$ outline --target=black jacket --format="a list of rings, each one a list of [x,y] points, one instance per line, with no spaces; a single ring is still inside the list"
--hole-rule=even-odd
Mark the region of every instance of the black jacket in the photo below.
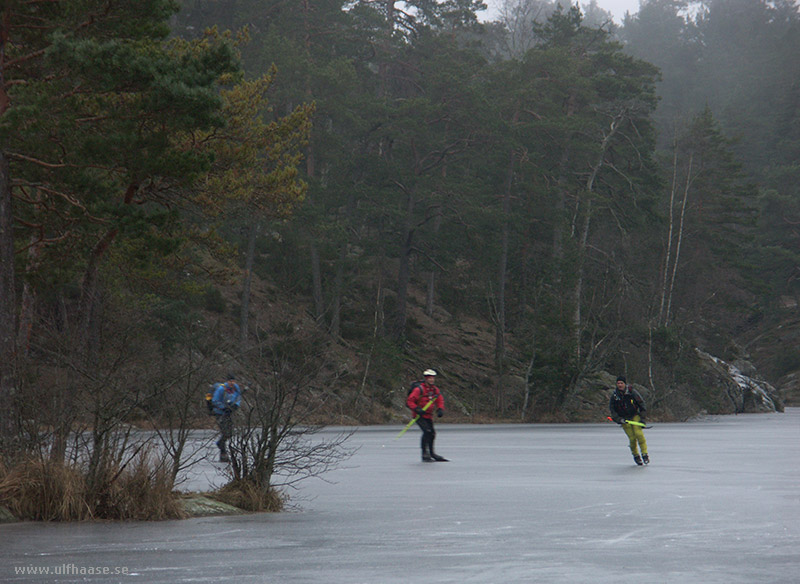
[[[609,406],[612,419],[616,422],[621,422],[622,419],[631,419],[634,415],[639,414],[641,418],[645,418],[646,409],[644,401],[641,395],[628,384],[625,391],[621,392],[615,388],[611,396]]]

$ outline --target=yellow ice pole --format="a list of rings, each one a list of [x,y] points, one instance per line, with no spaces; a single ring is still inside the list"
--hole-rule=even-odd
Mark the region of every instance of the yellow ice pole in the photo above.
[[[419,414],[414,417],[396,437],[396,439],[401,437],[419,418],[420,416]],[[423,411],[427,410],[434,402],[436,400],[430,400],[422,409]]]

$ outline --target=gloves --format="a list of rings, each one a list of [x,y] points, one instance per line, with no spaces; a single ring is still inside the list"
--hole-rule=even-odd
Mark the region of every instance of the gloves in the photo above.
[[[437,416],[437,417],[441,418],[443,416],[444,412],[445,411],[441,408],[438,408],[436,412]]]
[[[426,412],[420,407],[416,407],[414,411],[417,415],[421,416]]]

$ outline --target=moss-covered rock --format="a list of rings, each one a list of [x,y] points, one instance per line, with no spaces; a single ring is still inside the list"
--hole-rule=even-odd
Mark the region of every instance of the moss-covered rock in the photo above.
[[[188,494],[181,499],[181,504],[186,514],[191,517],[202,517],[218,515],[237,515],[246,513],[245,511],[232,505],[224,503],[203,495],[197,494]]]

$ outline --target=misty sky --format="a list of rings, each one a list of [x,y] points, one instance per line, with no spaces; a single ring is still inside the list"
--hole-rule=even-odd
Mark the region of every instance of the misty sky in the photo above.
[[[639,0],[597,0],[598,5],[602,8],[612,13],[614,19],[617,23],[621,23],[626,11],[634,14],[638,12],[639,6]],[[500,5],[503,0],[484,0],[489,8],[478,17],[482,20],[492,20],[496,14],[496,7]],[[577,0],[583,5],[584,2]]]
[[[639,0],[597,0],[597,4],[604,9],[612,13],[612,14],[616,22],[621,22],[626,12],[633,14],[637,13],[639,8]]]

